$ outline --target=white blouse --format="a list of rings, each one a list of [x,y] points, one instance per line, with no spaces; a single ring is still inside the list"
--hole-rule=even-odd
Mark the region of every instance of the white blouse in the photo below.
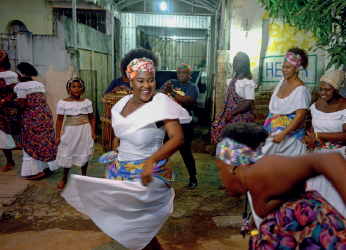
[[[257,85],[251,78],[251,80],[244,78],[245,79],[238,80],[236,81],[235,86],[236,93],[241,97],[247,100],[254,100],[255,98],[255,89],[257,86]],[[227,79],[226,83],[229,85],[232,79],[231,77],[231,79]]]
[[[17,84],[14,88],[14,92],[16,92],[18,98],[26,98],[28,94],[39,92],[45,93],[45,88],[42,83],[35,81],[30,81],[26,82],[21,82]]]
[[[0,72],[0,78],[3,78],[5,81],[6,85],[9,85],[14,83],[18,83],[18,76],[15,72],[9,71],[3,71],[5,72]]]
[[[57,105],[57,114],[64,115],[73,115],[71,116],[82,114],[86,114],[93,113],[93,110],[92,103],[90,100],[86,99],[84,101],[78,102],[76,101],[70,102],[62,100],[59,101]]]
[[[315,104],[313,104],[312,106],[311,104],[312,125],[314,129],[314,132],[332,132],[342,132],[343,130],[343,126],[346,122],[346,109],[339,111],[331,113],[325,113],[316,109]]]
[[[271,99],[269,105],[269,111],[273,114],[281,115],[290,114],[299,109],[307,109],[308,111],[310,104],[311,100],[311,96],[308,89],[305,85],[299,86],[294,89],[290,95],[284,98],[283,99],[278,97],[277,94],[283,82],[284,78],[282,78],[271,97]]]

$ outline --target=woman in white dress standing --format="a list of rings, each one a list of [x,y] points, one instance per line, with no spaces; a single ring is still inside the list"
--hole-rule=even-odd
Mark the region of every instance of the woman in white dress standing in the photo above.
[[[124,97],[114,105],[111,111],[112,115],[112,125],[115,135],[112,145],[113,150],[118,152],[110,152],[100,158],[100,163],[111,162],[110,167],[106,171],[106,179],[88,177],[84,176],[72,175],[62,194],[66,201],[83,213],[88,215],[101,230],[129,249],[156,249],[163,249],[155,236],[159,230],[173,211],[174,191],[171,187],[174,177],[170,155],[177,150],[184,140],[182,129],[179,123],[189,123],[192,119],[188,112],[163,93],[154,93],[156,87],[154,63],[157,59],[152,55],[153,60],[141,57],[144,49],[138,49],[130,52],[124,57],[133,59],[128,66],[126,73],[130,80],[130,84],[133,89],[133,94]],[[162,144],[167,130],[169,140]]]
[[[13,91],[14,86],[18,82],[18,78],[16,73],[9,70],[11,66],[9,60],[8,56],[5,50],[0,49],[0,147],[4,153],[7,161],[7,163],[3,170],[4,173],[13,169],[15,165],[14,161],[12,157],[12,149],[15,148],[15,143],[10,133],[11,131],[10,125],[11,126],[9,117],[11,112],[10,111],[9,103],[14,99],[15,99],[16,95]]]
[[[71,95],[67,98],[58,102],[57,109],[58,117],[56,123],[56,136],[55,143],[58,147],[58,151],[56,161],[57,165],[64,168],[63,171],[63,176],[61,181],[56,188],[63,189],[67,181],[68,173],[73,164],[74,165],[81,167],[82,173],[85,177],[87,171],[88,161],[91,160],[94,150],[94,141],[96,137],[95,132],[95,126],[96,122],[93,113],[92,103],[90,100],[81,98],[81,96],[85,90],[84,82],[78,78],[73,78],[68,81],[66,85],[66,90]],[[66,121],[63,134],[61,137],[61,129],[64,117],[66,115]]]
[[[301,140],[305,135],[305,130],[302,126],[301,122],[302,122],[310,105],[311,99],[309,91],[298,75],[300,66],[301,68],[306,69],[308,65],[308,59],[305,51],[298,48],[293,48],[288,50],[284,60],[282,69],[283,77],[272,95],[269,106],[269,110],[270,112],[264,124],[264,128],[268,131],[269,135],[262,150],[265,155],[276,155],[297,156],[306,153],[306,145],[301,142]]]
[[[319,94],[321,98],[311,106],[312,124],[309,130],[308,135],[304,137],[304,142],[308,144],[308,149],[314,149],[315,152],[338,152],[345,157],[346,141],[346,99],[338,93],[345,79],[345,73],[342,71],[337,69],[329,72],[322,76],[320,85]],[[329,181],[323,176],[319,176],[308,180],[308,189],[317,191],[334,207],[346,218],[346,207],[338,193]],[[331,169],[333,166],[331,163]]]

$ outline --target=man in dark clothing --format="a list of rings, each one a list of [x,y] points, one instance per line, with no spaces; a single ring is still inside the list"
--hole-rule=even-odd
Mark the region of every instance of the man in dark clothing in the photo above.
[[[161,88],[165,94],[169,96],[176,102],[183,107],[193,116],[192,111],[196,103],[198,96],[199,92],[197,87],[194,83],[190,82],[192,72],[191,68],[188,64],[182,63],[177,69],[178,80],[173,79],[166,82]],[[189,188],[196,188],[197,186],[196,172],[195,161],[191,151],[191,143],[193,135],[193,120],[188,124],[181,124],[184,136],[184,143],[178,148],[182,156],[190,177]]]
[[[110,92],[117,87],[122,86],[124,86],[128,88],[129,89],[130,89],[130,85],[129,80],[126,75],[123,74],[122,77],[113,79],[109,85],[106,91],[105,90],[105,94]]]

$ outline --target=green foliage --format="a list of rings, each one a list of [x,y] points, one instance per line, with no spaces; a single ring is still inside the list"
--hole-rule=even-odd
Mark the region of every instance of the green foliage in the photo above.
[[[326,51],[331,60],[327,66],[328,70],[333,64],[337,68],[343,65],[346,67],[346,0],[258,0],[257,3],[261,3],[265,5],[270,17],[274,19],[283,18],[284,23],[288,23],[290,25],[295,27],[300,30],[309,31],[313,32],[318,39],[314,47],[322,49]]]

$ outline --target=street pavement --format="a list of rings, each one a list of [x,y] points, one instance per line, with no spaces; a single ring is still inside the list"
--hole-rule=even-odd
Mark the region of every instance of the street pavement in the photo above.
[[[5,155],[0,150],[0,248],[8,250],[37,249],[81,249],[107,250],[114,249],[121,250],[126,249],[104,233],[85,215],[80,213],[70,206],[61,196],[61,191],[56,188],[62,176],[62,169],[55,170],[54,174],[40,180],[28,181],[20,175],[22,159],[22,150],[13,150],[13,157],[16,164],[14,170],[7,172],[1,172],[6,164]],[[244,239],[239,235],[241,224],[241,217],[244,207],[244,198],[231,198],[223,191],[217,190],[220,184],[214,156],[203,153],[194,153],[197,169],[198,187],[194,190],[188,189],[188,174],[180,155],[177,151],[172,157],[176,180],[173,186],[176,194],[174,202],[174,211],[158,234],[158,238],[165,250],[176,249],[190,249],[194,250],[211,249],[247,249],[248,236]],[[87,175],[90,176],[103,178],[106,167],[98,162],[99,156],[104,152],[100,144],[96,141],[94,157],[89,163]],[[74,167],[69,171],[74,174],[81,174],[80,168]]]

